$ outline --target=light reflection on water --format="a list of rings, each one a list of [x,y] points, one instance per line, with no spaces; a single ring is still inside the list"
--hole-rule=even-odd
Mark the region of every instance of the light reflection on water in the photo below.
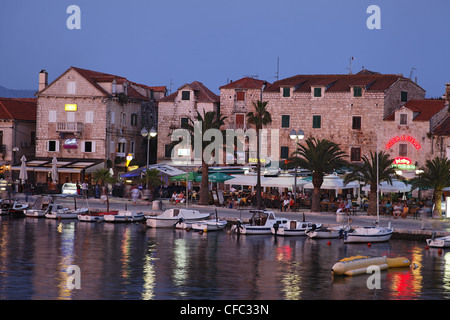
[[[436,249],[425,250],[425,244],[421,242],[393,240],[386,243],[373,244],[369,247],[363,244],[344,244],[339,240],[312,240],[305,237],[237,236],[222,232],[200,233],[181,230],[149,229],[141,224],[86,223],[75,221],[63,221],[63,227],[58,231],[59,222],[45,219],[18,219],[0,216],[0,299],[146,299],[273,300],[326,299],[448,299],[450,295],[450,252],[439,253]],[[417,268],[392,269],[381,273],[381,289],[368,289],[366,283],[368,276],[346,277],[332,277],[330,269],[335,262],[344,257],[361,254],[375,256],[406,256]],[[69,275],[66,271],[69,265],[78,265],[81,271],[81,289],[68,290],[67,281]]]

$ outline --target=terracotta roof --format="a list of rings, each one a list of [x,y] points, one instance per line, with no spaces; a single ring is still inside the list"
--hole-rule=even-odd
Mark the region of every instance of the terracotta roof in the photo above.
[[[432,133],[435,135],[450,135],[450,115],[446,115],[448,116],[432,130]]]
[[[439,99],[414,99],[409,101],[395,110],[387,117],[383,120],[390,121],[395,120],[395,112],[404,107],[412,111],[418,114],[414,116],[413,121],[428,121],[438,112],[442,110],[445,106],[445,100]]]
[[[279,91],[281,86],[295,86],[294,92],[310,92],[312,86],[323,86],[326,88],[326,92],[341,92],[350,91],[350,87],[355,86],[364,86],[366,91],[385,91],[397,81],[402,79],[405,80],[410,80],[399,75],[389,74],[380,74],[372,72],[366,72],[352,75],[346,74],[339,74],[333,75],[329,74],[319,75],[298,75],[277,81],[267,87],[265,91],[274,92]]]
[[[226,85],[219,87],[219,89],[261,89],[263,85],[264,81],[265,82],[269,85],[268,81],[256,79],[249,77],[245,77],[243,78],[233,82],[231,82]]]
[[[189,84],[185,84],[179,88],[178,88],[177,92],[175,92],[161,99],[160,98],[160,102],[174,102],[176,97],[177,97],[179,91],[186,87],[190,87],[194,92],[197,102],[202,102],[217,103],[221,100],[219,96],[215,94],[200,82],[196,81],[195,81]]]
[[[10,119],[32,121],[36,121],[37,99],[29,98],[24,99],[14,98],[0,98],[0,119]]]

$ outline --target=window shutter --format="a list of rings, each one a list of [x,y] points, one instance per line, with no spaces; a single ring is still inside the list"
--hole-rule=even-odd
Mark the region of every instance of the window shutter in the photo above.
[[[93,111],[86,111],[85,116],[85,123],[93,123],[94,115]]]
[[[56,122],[57,118],[57,114],[55,110],[50,110],[49,113],[49,122]]]

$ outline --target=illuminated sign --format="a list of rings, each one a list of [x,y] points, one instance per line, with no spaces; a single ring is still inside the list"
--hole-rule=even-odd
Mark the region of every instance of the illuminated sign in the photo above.
[[[409,158],[403,157],[396,157],[393,162],[392,167],[397,168],[403,170],[415,170],[416,168],[416,167]]]
[[[390,149],[394,144],[401,141],[405,141],[409,142],[414,145],[414,146],[418,151],[421,147],[421,146],[413,137],[405,135],[400,135],[402,136],[397,136],[391,139],[386,145],[386,149]]]
[[[77,111],[77,104],[65,104],[65,111]]]
[[[68,149],[77,149],[78,145],[77,144],[77,139],[67,139],[64,141],[63,148]]]

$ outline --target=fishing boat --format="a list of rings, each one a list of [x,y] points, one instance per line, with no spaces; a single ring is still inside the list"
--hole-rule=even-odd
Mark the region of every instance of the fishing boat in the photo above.
[[[8,214],[15,215],[23,215],[25,210],[29,207],[29,204],[26,204],[20,203],[15,200],[4,199],[0,202],[1,214],[4,215],[10,215]]]
[[[81,214],[89,212],[88,208],[71,209],[67,208],[60,208],[54,209],[52,208],[45,213],[44,216],[49,219],[77,219],[79,214]]]
[[[394,230],[389,221],[388,227],[371,226],[354,228],[354,229],[348,232],[344,232],[344,243],[365,243],[382,242],[389,241],[392,235]]]
[[[305,232],[305,233],[309,238],[316,239],[333,239],[343,237],[345,231],[349,231],[351,227],[347,226],[336,226],[334,227],[323,227],[319,229],[315,228],[308,228]]]
[[[259,210],[250,210],[252,216],[249,221],[249,223],[244,223],[240,218],[236,224],[232,226],[231,231],[240,234],[253,235],[272,234],[272,227],[277,223],[279,227],[284,227],[284,225],[289,220],[285,219],[277,219],[273,211]]]
[[[118,214],[119,211],[110,211],[108,212],[95,212],[79,213],[77,217],[79,221],[88,222],[100,222],[104,221],[104,217],[107,215],[114,215]]]
[[[104,215],[103,217],[105,222],[139,222],[144,220],[145,218],[144,214],[141,212],[132,211],[128,210],[121,210],[116,213],[118,214],[112,214]]]
[[[162,214],[153,216],[149,215],[145,216],[147,226],[155,228],[172,228],[176,227],[180,228],[182,223],[187,223],[195,221],[204,220],[208,218],[212,213],[202,213],[197,210],[178,208],[166,209]]]
[[[317,223],[293,220],[287,220],[281,226],[278,222],[274,224],[271,229],[271,233],[275,235],[286,236],[305,236],[308,229],[315,229],[313,230],[321,229],[322,225],[323,224]]]
[[[438,248],[446,248],[450,247],[450,236],[438,237],[436,239],[436,233],[433,233],[432,237],[430,239],[426,239],[426,242],[429,247]]]

